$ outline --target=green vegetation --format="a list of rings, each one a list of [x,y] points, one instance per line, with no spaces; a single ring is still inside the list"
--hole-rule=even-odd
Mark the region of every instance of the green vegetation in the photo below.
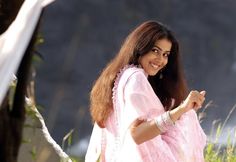
[[[204,152],[205,162],[236,162],[236,149],[235,145],[236,133],[236,128],[230,129],[232,130],[227,130],[227,140],[226,144],[222,144],[219,140],[219,139],[222,135],[225,130],[225,126],[231,115],[235,109],[236,107],[236,105],[234,105],[223,123],[223,124],[217,120],[213,121],[211,130],[210,135],[208,138],[207,146],[206,147]]]

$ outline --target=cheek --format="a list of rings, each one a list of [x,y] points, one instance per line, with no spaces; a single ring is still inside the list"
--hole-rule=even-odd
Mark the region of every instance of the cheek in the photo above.
[[[164,62],[164,66],[167,65],[168,61],[168,60],[167,58]]]
[[[152,58],[148,57],[148,55],[146,55],[140,58],[140,64],[143,66],[147,65],[150,61],[151,59]]]

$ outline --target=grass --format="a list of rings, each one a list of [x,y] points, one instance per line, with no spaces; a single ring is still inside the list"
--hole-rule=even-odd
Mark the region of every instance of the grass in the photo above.
[[[210,134],[210,135],[208,138],[207,144],[205,148],[204,153],[205,162],[236,162],[236,149],[235,145],[236,133],[236,128],[230,129],[231,130],[226,130],[225,126],[233,112],[236,108],[236,103],[231,110],[223,123],[219,122],[219,120],[214,120],[212,124],[212,128]],[[220,142],[219,139],[224,135],[222,134],[227,134],[227,142],[225,143]],[[203,110],[204,111],[206,108]]]

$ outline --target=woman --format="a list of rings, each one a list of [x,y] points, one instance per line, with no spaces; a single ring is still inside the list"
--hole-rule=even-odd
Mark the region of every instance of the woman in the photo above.
[[[200,125],[195,111],[201,107],[205,99],[205,91],[200,92],[195,90],[187,93],[187,87],[180,62],[179,48],[178,43],[170,30],[160,23],[153,21],[148,21],[140,25],[128,36],[116,57],[109,63],[100,76],[93,87],[91,93],[91,115],[95,123],[85,160],[89,162],[96,161],[99,157],[102,162],[106,161],[126,162],[130,161],[135,162],[200,162],[204,161],[203,155],[203,151],[206,141],[206,137]]]

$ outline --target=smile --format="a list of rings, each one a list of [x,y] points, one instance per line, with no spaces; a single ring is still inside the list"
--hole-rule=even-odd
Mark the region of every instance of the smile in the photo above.
[[[155,69],[160,69],[161,67],[162,66],[152,63],[149,64]]]

